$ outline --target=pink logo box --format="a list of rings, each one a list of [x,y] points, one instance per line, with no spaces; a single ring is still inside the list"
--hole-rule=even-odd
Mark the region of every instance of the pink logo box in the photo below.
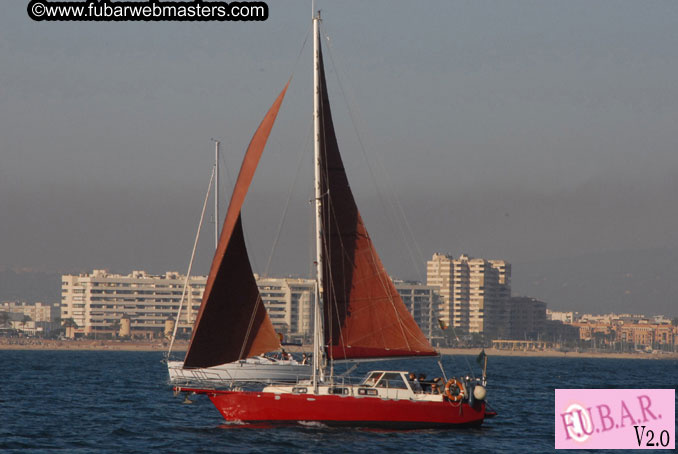
[[[675,389],[555,389],[555,449],[675,449]]]

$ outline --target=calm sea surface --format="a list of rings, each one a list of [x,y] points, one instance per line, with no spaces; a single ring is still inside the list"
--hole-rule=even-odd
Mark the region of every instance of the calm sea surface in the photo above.
[[[552,452],[554,444],[554,388],[674,388],[678,382],[678,361],[536,358],[512,358],[490,357],[489,362],[488,402],[500,413],[498,417],[488,421],[479,429],[392,432],[318,427],[292,427],[259,429],[225,425],[219,413],[206,398],[196,397],[194,405],[184,405],[180,397],[175,398],[166,381],[166,370],[161,353],[132,352],[0,351],[0,453],[39,453],[52,452],[77,453],[255,453],[414,452],[426,453],[445,452]],[[432,376],[440,375],[435,361],[424,360],[377,363],[376,368],[407,369]],[[477,375],[479,370],[474,357],[443,357],[448,375],[466,375],[470,366]],[[363,364],[358,372],[367,371],[371,366]]]

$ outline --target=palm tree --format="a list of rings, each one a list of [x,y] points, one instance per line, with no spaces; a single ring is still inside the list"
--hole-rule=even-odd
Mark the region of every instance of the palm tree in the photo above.
[[[76,322],[75,322],[73,318],[67,318],[62,321],[62,326],[66,328],[72,327],[73,328],[78,328],[78,326]]]
[[[113,337],[118,337],[121,325],[120,320],[115,320],[111,325],[111,326]]]
[[[5,311],[1,312],[0,313],[0,326],[4,326],[3,327],[7,325],[9,320],[9,313]]]
[[[78,326],[76,322],[75,322],[73,318],[67,318],[62,321],[62,327],[66,329],[66,335],[68,338],[69,329],[72,333],[74,338],[74,334],[72,331],[78,328]]]
[[[25,324],[33,319],[28,315],[24,315],[21,322],[22,330],[25,328]]]

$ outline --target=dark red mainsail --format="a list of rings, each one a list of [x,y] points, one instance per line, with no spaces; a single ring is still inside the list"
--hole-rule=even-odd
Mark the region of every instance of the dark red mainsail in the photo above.
[[[289,81],[261,122],[248,147],[234,188],[216,252],[211,266],[201,306],[195,323],[189,348],[184,361],[184,368],[203,368],[231,362],[278,349],[280,343],[262,301],[251,267],[244,239],[241,217],[241,209],[259,161],[288,87]]]
[[[321,104],[320,109],[320,155],[321,173],[323,258],[323,296],[325,339],[328,357],[335,360],[361,358],[373,358],[403,356],[429,356],[437,354],[408,311],[383,266],[369,236],[356,205],[339,151],[332,120],[321,51],[320,62]]]

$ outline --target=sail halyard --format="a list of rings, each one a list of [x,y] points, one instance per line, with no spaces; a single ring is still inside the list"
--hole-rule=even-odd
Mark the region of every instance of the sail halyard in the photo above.
[[[319,143],[320,186],[315,193],[320,195],[322,247],[322,292],[325,352],[330,360],[381,358],[408,356],[432,356],[437,354],[410,314],[383,266],[366,229],[352,194],[338,146],[332,118],[323,64],[322,49],[318,40],[317,67],[320,86],[317,95],[320,104]]]
[[[234,188],[206,285],[201,306],[195,323],[191,340],[184,362],[183,368],[210,367],[265,353],[280,348],[280,342],[261,299],[248,256],[242,227],[241,210],[254,174],[290,82],[288,82],[261,122],[248,147]]]

